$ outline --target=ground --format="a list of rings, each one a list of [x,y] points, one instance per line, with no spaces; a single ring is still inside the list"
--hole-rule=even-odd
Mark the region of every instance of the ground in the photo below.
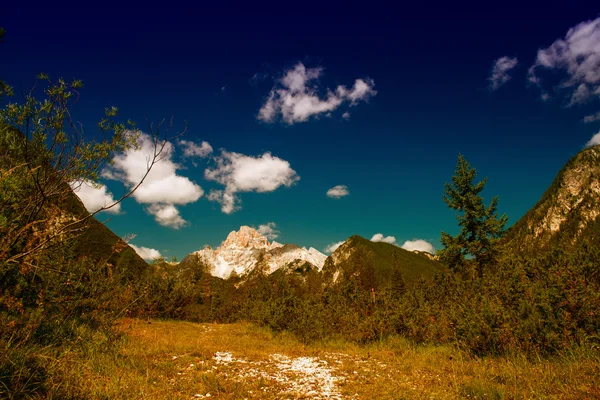
[[[115,355],[110,352],[103,358],[96,354],[81,365],[81,371],[77,376],[85,386],[85,398],[162,399],[358,399],[549,398],[571,399],[600,398],[600,356],[591,353],[564,355],[557,359],[531,361],[523,357],[481,358],[470,356],[454,347],[415,345],[399,337],[364,346],[338,341],[306,346],[288,334],[277,334],[250,324],[197,324],[185,322],[125,319],[120,322],[119,328],[125,335]]]

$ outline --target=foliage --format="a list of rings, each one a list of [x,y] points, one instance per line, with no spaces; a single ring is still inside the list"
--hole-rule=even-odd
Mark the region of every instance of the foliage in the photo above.
[[[497,243],[503,232],[508,218],[504,215],[499,217],[497,213],[498,198],[494,197],[490,205],[486,207],[480,194],[484,189],[487,179],[474,183],[476,176],[476,171],[463,156],[459,155],[455,174],[452,178],[452,184],[446,183],[444,200],[450,208],[457,211],[456,217],[461,228],[459,234],[454,236],[442,231],[441,243],[445,247],[438,253],[441,260],[456,272],[468,272],[469,266],[473,264],[478,273],[479,277],[483,276],[484,269],[493,263],[497,255]]]
[[[105,165],[113,154],[135,144],[135,135],[126,135],[126,126],[114,121],[116,109],[106,109],[106,116],[99,124],[100,130],[107,139],[100,141],[86,141],[70,114],[70,109],[77,98],[81,82],[68,83],[60,78],[55,85],[43,75],[40,82],[46,83],[43,100],[38,100],[33,89],[28,93],[23,104],[10,103],[0,111],[0,148],[2,152],[0,164],[0,203],[2,210],[0,221],[0,259],[10,264],[32,262],[39,252],[51,245],[54,239],[59,239],[75,232],[83,230],[83,225],[91,216],[86,213],[66,215],[62,211],[73,196],[69,183],[87,181],[94,182],[98,177],[100,169]]]
[[[115,153],[136,145],[136,134],[128,129],[134,125],[117,122],[116,108],[105,109],[105,116],[98,124],[98,139],[83,131],[71,114],[73,104],[77,101],[82,84],[78,80],[53,82],[43,74],[33,89],[26,93],[22,102],[10,102],[0,109],[0,354],[0,397],[8,396],[21,397],[46,391],[47,368],[52,359],[50,355],[89,343],[82,331],[104,333],[111,340],[114,317],[120,313],[122,305],[115,302],[148,266],[137,254],[89,213],[70,188],[78,182],[94,182]],[[150,159],[148,171],[158,161],[165,142],[155,134],[155,155]],[[37,356],[40,348],[47,349],[44,359]],[[117,202],[131,195],[135,187]]]

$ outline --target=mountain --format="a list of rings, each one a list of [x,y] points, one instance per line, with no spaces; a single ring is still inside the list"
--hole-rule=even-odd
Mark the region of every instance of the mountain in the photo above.
[[[504,245],[509,251],[530,252],[538,253],[551,251],[558,247],[568,250],[573,250],[582,246],[586,243],[600,243],[600,145],[583,150],[570,159],[560,171],[553,182],[536,205],[521,218],[507,233],[504,240]]]
[[[232,231],[216,250],[208,246],[185,257],[181,262],[182,267],[192,263],[202,263],[211,275],[225,279],[234,274],[242,277],[246,276],[258,266],[265,269],[266,274],[270,274],[282,268],[289,270],[300,268],[313,268],[320,272],[327,256],[312,247],[308,249],[291,244],[282,244],[275,242],[269,243],[268,239],[252,228],[247,226],[243,226],[237,231]]]
[[[370,264],[374,267],[375,279],[379,287],[387,287],[391,284],[394,262],[396,262],[406,282],[411,283],[421,278],[431,279],[436,272],[446,272],[447,270],[442,264],[435,260],[433,255],[423,252],[412,252],[384,242],[373,242],[356,235],[351,237],[334,251],[327,259],[323,268],[324,281],[335,282],[345,275],[350,275],[353,268],[359,263]]]
[[[84,223],[85,228],[82,233],[73,239],[73,248],[77,256],[89,258],[97,262],[106,262],[116,268],[121,273],[130,278],[139,277],[139,274],[147,268],[148,264],[127,243],[94,217],[92,217]],[[76,216],[86,216],[89,214],[81,200],[72,192],[68,196],[63,209],[66,213]]]
[[[30,211],[26,208],[33,205],[40,208],[33,215],[36,229],[53,229],[66,223],[90,216],[84,205],[64,179],[64,171],[58,171],[53,168],[51,162],[34,151],[38,148],[34,145],[27,146],[28,140],[19,130],[0,123],[0,148],[2,152],[0,163],[0,192],[0,205],[0,245],[4,234],[9,235],[16,227],[8,228],[10,224],[1,222],[9,221],[32,237],[36,235],[35,229],[28,230],[22,227],[27,224],[18,218]],[[107,263],[133,277],[149,265],[126,243],[95,218],[91,217],[81,224],[74,227],[70,234],[60,235],[51,243],[68,242],[68,255],[78,258],[87,258],[98,263]],[[31,175],[24,166],[31,164],[32,171],[37,170],[37,185],[33,183]]]

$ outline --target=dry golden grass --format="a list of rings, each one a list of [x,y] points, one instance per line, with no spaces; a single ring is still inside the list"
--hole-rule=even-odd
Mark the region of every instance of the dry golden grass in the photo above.
[[[241,323],[224,325],[166,321],[150,321],[123,319],[119,327],[125,335],[125,341],[117,352],[92,351],[84,360],[81,356],[63,359],[65,384],[82,387],[81,397],[97,399],[179,399],[212,398],[232,399],[331,398],[378,399],[444,399],[467,398],[502,399],[587,399],[600,398],[600,359],[598,351],[587,350],[550,360],[529,361],[523,357],[473,358],[450,346],[416,346],[399,337],[363,347],[338,340],[305,347],[290,334],[276,334],[250,324]]]

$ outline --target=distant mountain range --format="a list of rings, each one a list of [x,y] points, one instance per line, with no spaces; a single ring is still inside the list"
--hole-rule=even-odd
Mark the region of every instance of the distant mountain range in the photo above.
[[[322,269],[327,256],[312,247],[308,249],[291,244],[284,245],[276,242],[269,242],[267,238],[249,226],[243,226],[237,231],[232,231],[218,249],[213,249],[208,246],[187,256],[180,264],[184,266],[192,262],[198,262],[203,263],[211,275],[225,279],[233,274],[242,277],[248,275],[260,262],[265,264],[266,274],[270,274],[284,267],[290,268],[296,265],[306,265],[318,271]]]
[[[370,241],[359,236],[351,236],[329,256],[313,248],[300,247],[296,245],[271,242],[251,227],[243,226],[237,231],[232,231],[217,249],[206,247],[187,256],[179,264],[180,268],[199,263],[213,276],[224,279],[234,276],[243,278],[259,267],[265,274],[270,275],[277,271],[285,273],[314,270],[322,274],[326,281],[334,282],[349,273],[349,265],[357,253],[375,266],[377,280],[384,285],[390,278],[393,264],[400,265],[407,283],[422,278],[430,278],[437,272],[447,271],[445,267],[439,263],[434,255],[424,252],[411,252],[390,244]],[[580,251],[591,245],[597,246],[600,242],[600,145],[581,151],[569,160],[560,171],[552,184],[534,207],[509,229],[502,242],[505,251],[539,255],[559,248],[565,251]],[[74,240],[75,254],[99,261],[106,261],[125,270],[140,271],[148,266],[134,250],[96,219],[92,218],[87,223],[87,229]],[[77,196],[73,193],[58,207],[67,215],[80,217],[88,213]]]
[[[370,241],[359,236],[351,236],[328,257],[314,248],[299,247],[295,245],[272,242],[251,227],[242,226],[239,231],[232,231],[218,249],[207,247],[189,255],[181,263],[182,267],[191,262],[201,262],[214,277],[227,278],[232,275],[244,278],[260,264],[267,275],[279,271],[304,271],[313,270],[321,272],[326,282],[333,282],[351,272],[351,264],[356,262],[355,254],[359,254],[364,262],[371,263],[375,268],[375,277],[379,285],[389,284],[394,262],[399,266],[408,284],[421,278],[430,279],[437,272],[445,272],[446,268],[438,262],[434,255],[424,252],[411,252],[390,244]],[[541,254],[559,248],[572,251],[587,245],[600,243],[600,145],[580,151],[563,167],[550,187],[535,206],[512,227],[508,231],[502,243],[506,252]]]
[[[414,281],[420,277],[431,278],[436,271],[445,271],[444,267],[434,259],[433,255],[423,252],[412,252],[387,243],[370,241],[359,236],[352,236],[328,257],[314,248],[301,247],[291,244],[270,243],[267,238],[249,226],[243,226],[237,231],[232,231],[217,249],[206,247],[187,256],[181,261],[180,266],[184,268],[193,264],[202,264],[207,272],[213,276],[225,279],[234,276],[243,278],[250,275],[256,268],[264,268],[264,272],[268,275],[278,272],[298,272],[305,273],[311,270],[320,272],[331,281],[337,280],[347,269],[347,264],[352,261],[352,256],[359,251],[374,265],[379,280],[388,281],[391,275],[391,269],[395,256],[408,281]]]

